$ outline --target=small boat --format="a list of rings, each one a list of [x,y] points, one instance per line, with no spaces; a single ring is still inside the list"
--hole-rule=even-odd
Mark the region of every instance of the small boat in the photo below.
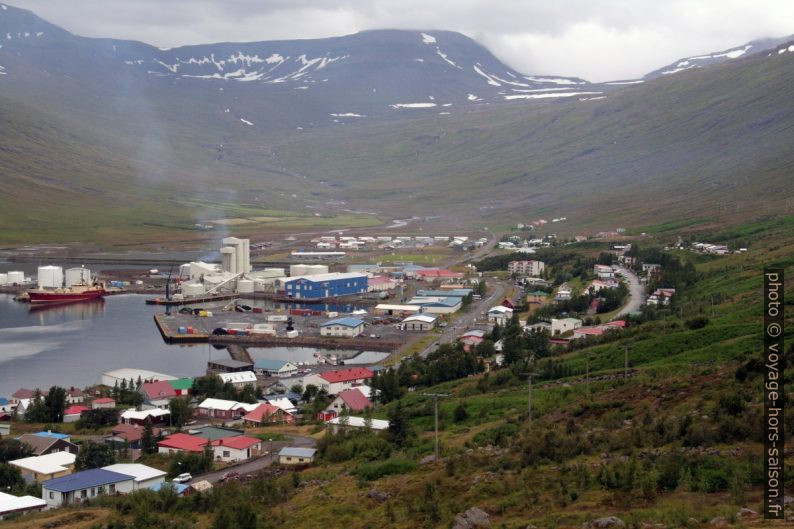
[[[105,290],[104,285],[96,284],[91,285],[77,285],[66,288],[44,289],[35,289],[27,291],[31,304],[44,303],[61,303],[101,299],[105,294]]]

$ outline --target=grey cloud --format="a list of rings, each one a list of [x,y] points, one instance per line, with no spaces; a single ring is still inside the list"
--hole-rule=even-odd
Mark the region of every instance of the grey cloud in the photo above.
[[[446,29],[463,32],[490,48],[495,55],[522,72],[580,76],[594,81],[636,77],[681,57],[731,47],[755,38],[794,34],[794,3],[789,0],[598,0],[488,0],[287,0],[105,0],[17,0],[11,4],[28,9],[74,33],[89,36],[134,39],[165,47],[221,41],[246,41],[324,37],[380,28],[423,29]]]

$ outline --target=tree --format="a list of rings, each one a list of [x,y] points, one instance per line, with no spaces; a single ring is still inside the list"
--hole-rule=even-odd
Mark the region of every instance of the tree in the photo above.
[[[154,436],[151,422],[148,418],[145,422],[144,429],[142,435],[140,444],[141,448],[142,454],[146,455],[155,453],[158,451],[155,436]]]
[[[302,398],[306,402],[310,402],[314,399],[318,392],[318,386],[311,384],[309,384],[305,387]]]
[[[175,426],[181,429],[184,425],[192,419],[193,415],[193,410],[188,399],[180,397],[172,398],[169,404],[169,408],[171,423]]]
[[[464,403],[460,402],[453,412],[453,419],[455,423],[464,422],[469,416],[468,412]]]
[[[402,407],[402,402],[398,400],[396,405],[389,411],[388,420],[389,418],[388,435],[389,440],[398,447],[402,447],[405,443],[408,437],[408,426]]]
[[[97,409],[85,411],[78,422],[78,426],[81,428],[89,428],[96,429],[108,425],[115,425],[118,421],[118,411],[114,409],[106,408]]]
[[[0,463],[6,463],[10,461],[23,458],[28,457],[33,455],[33,450],[30,446],[15,439],[2,439],[0,442]]]
[[[0,491],[6,492],[8,490],[18,489],[26,484],[18,468],[12,466],[5,463],[0,463]]]
[[[75,463],[75,469],[79,471],[88,469],[99,468],[116,463],[115,453],[113,449],[110,445],[92,442],[89,441],[82,446],[77,456]]]
[[[292,385],[289,391],[291,392],[299,395],[303,393],[303,388],[304,387],[299,384],[296,384]]]

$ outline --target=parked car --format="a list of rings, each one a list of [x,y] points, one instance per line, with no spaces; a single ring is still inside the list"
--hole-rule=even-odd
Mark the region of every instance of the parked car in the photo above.
[[[222,475],[221,480],[222,481],[234,480],[239,479],[240,475],[239,472],[233,471],[229,471],[231,472],[227,472]]]
[[[180,484],[189,482],[193,479],[191,474],[189,473],[183,473],[172,479],[174,480],[171,481],[175,483],[180,483]]]

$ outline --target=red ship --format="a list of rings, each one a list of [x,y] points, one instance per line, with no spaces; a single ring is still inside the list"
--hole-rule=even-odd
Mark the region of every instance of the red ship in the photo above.
[[[30,303],[63,303],[90,300],[101,298],[105,295],[105,290],[103,285],[96,284],[91,286],[83,285],[78,285],[66,288],[48,289],[34,289],[27,292]]]

